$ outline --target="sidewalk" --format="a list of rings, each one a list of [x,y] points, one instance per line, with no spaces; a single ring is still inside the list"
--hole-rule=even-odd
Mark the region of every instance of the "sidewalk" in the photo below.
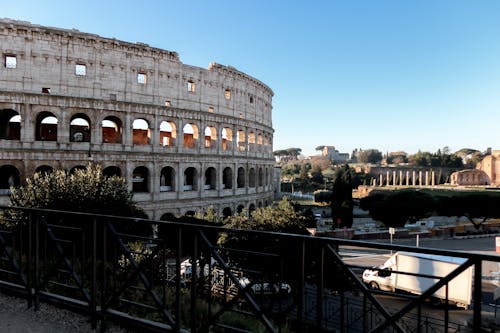
[[[99,329],[93,331],[88,317],[87,317],[46,304],[40,302],[40,310],[35,312],[33,308],[27,309],[27,303],[24,299],[8,296],[0,292],[0,332],[5,333],[80,333],[99,332]],[[106,332],[113,333],[127,333],[128,331],[108,324]]]

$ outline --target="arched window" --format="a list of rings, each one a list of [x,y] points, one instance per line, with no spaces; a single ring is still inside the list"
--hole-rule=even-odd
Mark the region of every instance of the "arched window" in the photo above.
[[[243,167],[239,167],[238,169],[237,178],[237,187],[240,188],[244,188],[245,186],[245,171]]]
[[[168,166],[163,168],[162,167],[160,178],[160,192],[163,192],[174,191],[175,187],[175,171],[172,167]]]
[[[46,174],[53,172],[53,168],[51,166],[43,165],[41,166],[40,166],[35,169],[35,173]]]
[[[233,175],[232,170],[230,167],[226,167],[223,171],[223,188],[226,189],[232,189],[233,185],[232,186],[233,179]]]
[[[118,117],[110,116],[105,118],[102,122],[102,143],[122,143],[122,122]]]
[[[17,168],[11,165],[4,165],[0,167],[0,195],[6,195],[10,194],[10,187],[18,187],[20,184],[20,174]]]
[[[143,119],[135,119],[133,123],[133,144],[136,145],[145,145],[150,143],[150,132],[149,125],[147,121]]]
[[[245,151],[246,149],[245,132],[242,130],[238,130],[237,135],[237,142],[238,150],[241,151]]]
[[[149,172],[147,168],[143,166],[141,166],[134,169],[132,177],[133,188],[133,192],[148,192],[148,184]]]
[[[162,221],[175,221],[176,219],[175,215],[172,213],[167,213],[169,212],[165,213],[160,217],[161,222]]]
[[[7,110],[0,110],[0,139],[9,140],[20,140],[21,117],[17,111],[11,110],[5,109]]]
[[[254,168],[251,168],[249,172],[249,187],[254,188],[255,188],[256,184],[256,173]]]
[[[192,191],[197,190],[197,170],[193,167],[188,167],[184,172],[184,191]]]
[[[90,125],[90,121],[88,117],[84,114],[76,114],[71,118],[70,127],[70,142],[90,142],[91,136]]]
[[[248,135],[248,143],[249,151],[255,151],[256,137],[254,132],[252,130]]]
[[[232,135],[232,131],[230,128],[226,127],[222,129],[221,136],[222,150],[226,151],[227,150],[231,150],[232,148],[232,139],[233,141]]]
[[[72,174],[76,172],[78,170],[85,170],[86,168],[85,166],[81,165],[77,165],[73,167],[70,170],[70,174]]]
[[[222,212],[223,217],[226,218],[230,217],[232,215],[232,211],[230,207],[225,207]]]
[[[245,207],[242,205],[238,205],[237,210],[237,212],[238,214],[243,212],[243,211]]]
[[[196,145],[198,138],[198,127],[194,124],[188,123],[183,127],[184,145],[185,148],[192,148],[196,147]]]
[[[210,167],[206,169],[205,174],[205,180],[204,189],[207,190],[212,190],[216,189],[216,172],[215,168],[211,167]]]
[[[257,136],[257,143],[258,145],[262,145],[263,143],[263,137],[261,133],[260,132]]]
[[[216,147],[215,143],[217,139],[217,130],[213,127],[208,126],[205,128],[204,135],[204,147],[207,148],[212,148]]]
[[[109,177],[116,176],[121,177],[121,170],[119,167],[113,166],[109,166],[105,168],[104,167],[103,172],[104,176]]]
[[[166,121],[162,121],[160,124],[160,145],[165,146],[174,146],[174,141],[176,137],[176,127],[174,123],[172,122]]]
[[[254,210],[255,212],[255,206],[253,203],[249,205],[249,216]]]
[[[36,128],[35,139],[38,141],[57,141],[57,127],[58,121],[56,117],[52,113],[48,112],[42,112],[37,116],[36,123]]]

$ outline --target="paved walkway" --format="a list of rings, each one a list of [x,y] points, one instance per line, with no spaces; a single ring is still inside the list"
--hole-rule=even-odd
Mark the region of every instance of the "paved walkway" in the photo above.
[[[76,333],[99,332],[98,330],[92,330],[88,317],[83,316],[42,303],[41,302],[39,311],[35,311],[27,308],[27,302],[22,299],[8,296],[0,292],[0,333]],[[126,330],[116,327],[111,326],[105,331],[108,333],[126,333]]]

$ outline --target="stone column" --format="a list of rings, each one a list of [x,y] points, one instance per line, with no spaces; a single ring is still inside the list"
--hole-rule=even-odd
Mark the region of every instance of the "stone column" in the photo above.
[[[422,186],[423,184],[422,179],[423,177],[422,176],[422,172],[420,169],[419,174],[419,185]]]
[[[403,172],[401,169],[399,172],[399,185],[402,186],[403,184]]]
[[[412,186],[415,186],[416,184],[416,172],[417,171],[413,170],[412,177]]]
[[[428,186],[429,186],[429,172],[428,169],[425,173],[425,179],[426,177],[425,181],[425,185]]]
[[[431,172],[431,185],[434,186],[435,186],[435,172],[433,169]]]
[[[380,186],[383,186],[383,176],[381,173],[379,177],[380,181],[379,182]]]
[[[397,185],[396,180],[396,171],[393,171],[393,186],[396,186]]]
[[[389,186],[390,186],[390,174],[388,170],[386,173],[386,185]]]
[[[407,170],[406,173],[406,186],[409,186],[410,184],[410,171]]]

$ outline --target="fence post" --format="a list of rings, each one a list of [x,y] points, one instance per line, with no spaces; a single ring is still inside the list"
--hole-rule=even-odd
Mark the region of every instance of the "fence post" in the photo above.
[[[479,331],[481,324],[481,311],[482,289],[482,262],[480,259],[476,259],[474,266],[474,293],[473,322],[473,331]]]
[[[33,216],[32,212],[29,212],[28,217],[28,242],[26,258],[27,260],[27,279],[26,283],[28,302],[28,308],[31,308],[33,305],[33,290],[32,286],[33,278],[33,257],[32,259],[33,251],[33,228],[32,224],[33,220]]]
[[[96,219],[95,216],[92,220],[92,253],[91,266],[92,264],[91,291],[90,309],[91,315],[91,325],[94,330],[96,329],[97,325],[96,301],[96,290],[97,268],[96,270],[97,262],[97,244]]]

